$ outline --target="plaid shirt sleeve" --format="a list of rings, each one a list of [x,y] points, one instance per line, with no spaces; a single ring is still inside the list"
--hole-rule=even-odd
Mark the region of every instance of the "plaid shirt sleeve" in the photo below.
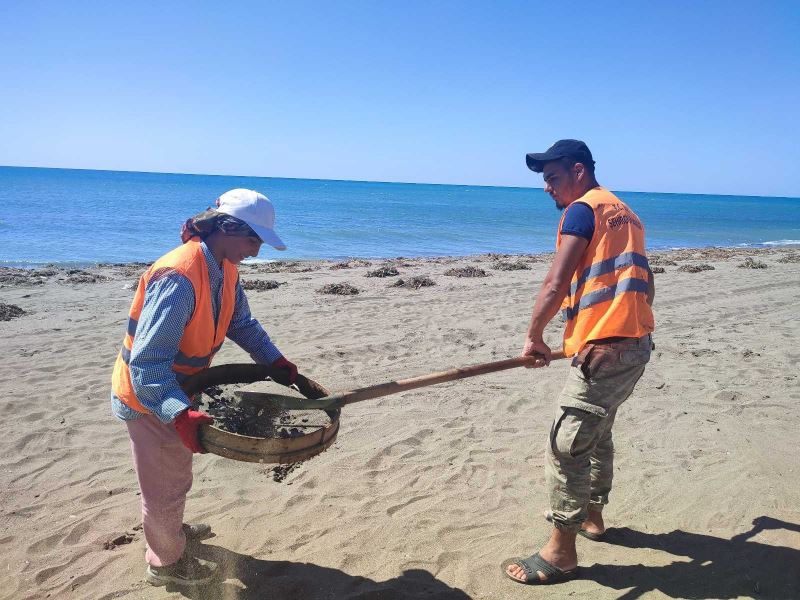
[[[252,317],[247,298],[239,281],[237,281],[236,292],[236,303],[233,316],[226,336],[249,353],[255,362],[269,365],[283,356],[271,340],[268,334],[257,320]]]
[[[167,270],[153,275],[146,289],[144,303],[137,327],[131,354],[130,369],[132,384],[138,400],[162,422],[169,423],[182,411],[192,404],[181,388],[172,367],[185,328],[194,310],[195,299],[193,287],[187,278],[171,270]]]

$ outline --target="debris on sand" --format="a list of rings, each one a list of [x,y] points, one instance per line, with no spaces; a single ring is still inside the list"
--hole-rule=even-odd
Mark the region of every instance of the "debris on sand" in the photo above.
[[[504,271],[525,270],[530,270],[529,264],[523,261],[519,260],[514,262],[508,261],[502,261],[498,260],[492,265],[492,269]]]
[[[751,257],[746,257],[742,263],[738,265],[739,268],[760,269],[768,268],[767,264],[756,260]]]
[[[9,321],[14,318],[21,317],[26,312],[18,306],[0,303],[0,321]]]
[[[266,438],[273,438],[278,437],[279,420],[282,412],[277,407],[269,405],[261,406],[237,402],[234,395],[237,385],[227,385],[213,386],[202,391],[210,400],[206,409],[207,414],[213,417],[215,426],[230,432],[251,437]]]
[[[670,251],[669,256],[674,260],[680,261],[685,260],[727,260],[745,253],[750,253],[752,250],[740,248],[728,248],[710,247],[708,248],[690,248]]]
[[[491,275],[479,267],[468,266],[467,267],[447,269],[444,273],[444,275],[458,277],[486,277]]]
[[[323,286],[317,290],[318,293],[334,295],[355,295],[359,293],[359,290],[354,286],[346,282],[344,283],[328,284]]]
[[[677,270],[683,272],[696,273],[709,270],[713,270],[716,268],[711,265],[703,263],[705,264],[693,265],[684,265],[679,267]]]
[[[62,279],[61,283],[81,284],[88,283],[95,283],[109,281],[110,277],[104,275],[94,274],[84,270],[78,269],[73,269],[66,271],[66,278]]]
[[[368,261],[361,259],[354,259],[345,261],[336,263],[330,267],[331,270],[335,270],[346,269],[357,267],[368,267],[372,265],[372,263]]]
[[[800,263],[800,254],[796,253],[789,253],[778,259],[778,262],[783,263]]]
[[[668,259],[660,255],[657,254],[648,256],[648,260],[649,264],[653,265],[666,266],[676,266],[679,264],[673,260]]]
[[[102,267],[108,267],[113,268],[118,275],[124,278],[135,278],[138,280],[145,271],[150,267],[150,263],[138,262],[134,262],[132,263],[115,263],[111,264],[107,263],[102,263],[97,266]]]
[[[281,272],[302,273],[316,271],[319,267],[312,265],[305,261],[274,261],[274,262],[251,264],[247,266],[248,270],[257,273],[277,273]]]
[[[7,285],[11,286],[40,285],[44,283],[47,277],[56,274],[56,271],[44,270],[31,271],[31,270],[6,267],[0,267],[0,287]]]
[[[294,463],[277,465],[277,466],[271,468],[270,470],[272,474],[273,481],[278,482],[283,482],[289,474],[301,465],[302,461],[294,462]]]
[[[126,533],[116,537],[112,540],[105,541],[103,544],[103,548],[106,550],[111,550],[121,545],[129,544],[135,539],[133,534]]]
[[[665,268],[660,266],[653,266],[651,269],[652,273],[657,274],[665,273]]]
[[[365,276],[368,277],[385,277],[398,276],[399,272],[394,266],[388,265],[381,265],[380,267],[374,270],[368,272]]]
[[[412,289],[418,289],[422,287],[427,287],[434,286],[435,282],[428,276],[415,276],[407,280],[399,279],[390,285],[389,287],[402,287]]]
[[[244,290],[248,290],[263,291],[275,289],[284,284],[275,280],[242,280],[241,285]]]

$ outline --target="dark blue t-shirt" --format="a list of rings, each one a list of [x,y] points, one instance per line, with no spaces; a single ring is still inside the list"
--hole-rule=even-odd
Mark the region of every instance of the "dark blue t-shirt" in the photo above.
[[[588,205],[582,202],[574,202],[567,208],[560,234],[565,235],[565,234],[578,236],[590,241],[593,237],[595,226],[595,218],[593,209]]]

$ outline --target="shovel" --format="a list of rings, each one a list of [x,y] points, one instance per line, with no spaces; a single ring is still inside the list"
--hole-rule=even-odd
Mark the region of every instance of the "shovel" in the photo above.
[[[348,404],[385,396],[431,385],[500,371],[532,364],[537,357],[527,356],[473,365],[406,379],[389,382],[334,394],[318,399],[310,399],[258,392],[238,391],[234,393],[240,400],[262,404],[266,403],[285,410],[299,410],[312,409],[331,410],[340,408]],[[552,352],[552,360],[564,358],[563,351]]]

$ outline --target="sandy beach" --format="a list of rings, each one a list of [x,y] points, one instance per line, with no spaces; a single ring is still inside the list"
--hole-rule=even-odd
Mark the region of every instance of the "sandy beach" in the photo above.
[[[565,360],[539,370],[516,369],[364,402],[344,408],[337,443],[276,482],[272,466],[235,461],[210,454],[195,457],[194,484],[186,508],[187,521],[208,522],[216,535],[195,548],[196,555],[218,561],[224,574],[219,583],[188,592],[146,585],[138,490],[125,425],[110,415],[110,371],[120,345],[134,286],[145,265],[109,265],[71,272],[62,269],[0,270],[0,347],[0,382],[3,429],[0,439],[0,547],[5,565],[0,571],[0,598],[19,600],[47,598],[341,599],[682,598],[800,598],[800,468],[797,458],[800,417],[799,338],[800,249],[687,249],[650,254],[657,273],[655,353],[632,398],[621,408],[615,428],[617,474],[606,521],[611,529],[607,542],[578,541],[582,578],[556,587],[524,587],[502,576],[499,565],[504,558],[531,554],[547,540],[544,446],[557,395],[569,367]],[[281,350],[307,375],[335,392],[519,355],[534,297],[552,256],[480,256],[460,258],[285,262],[242,266],[242,280],[281,283],[276,288],[248,291],[251,308]],[[249,356],[229,341],[214,364],[249,362]],[[318,293],[322,286],[348,283],[360,291],[352,296]],[[395,287],[392,282],[429,277],[433,286]],[[561,321],[554,319],[546,338],[558,346]],[[397,269],[399,276],[365,277],[386,265]],[[445,272],[468,267],[480,277],[456,277]]]

